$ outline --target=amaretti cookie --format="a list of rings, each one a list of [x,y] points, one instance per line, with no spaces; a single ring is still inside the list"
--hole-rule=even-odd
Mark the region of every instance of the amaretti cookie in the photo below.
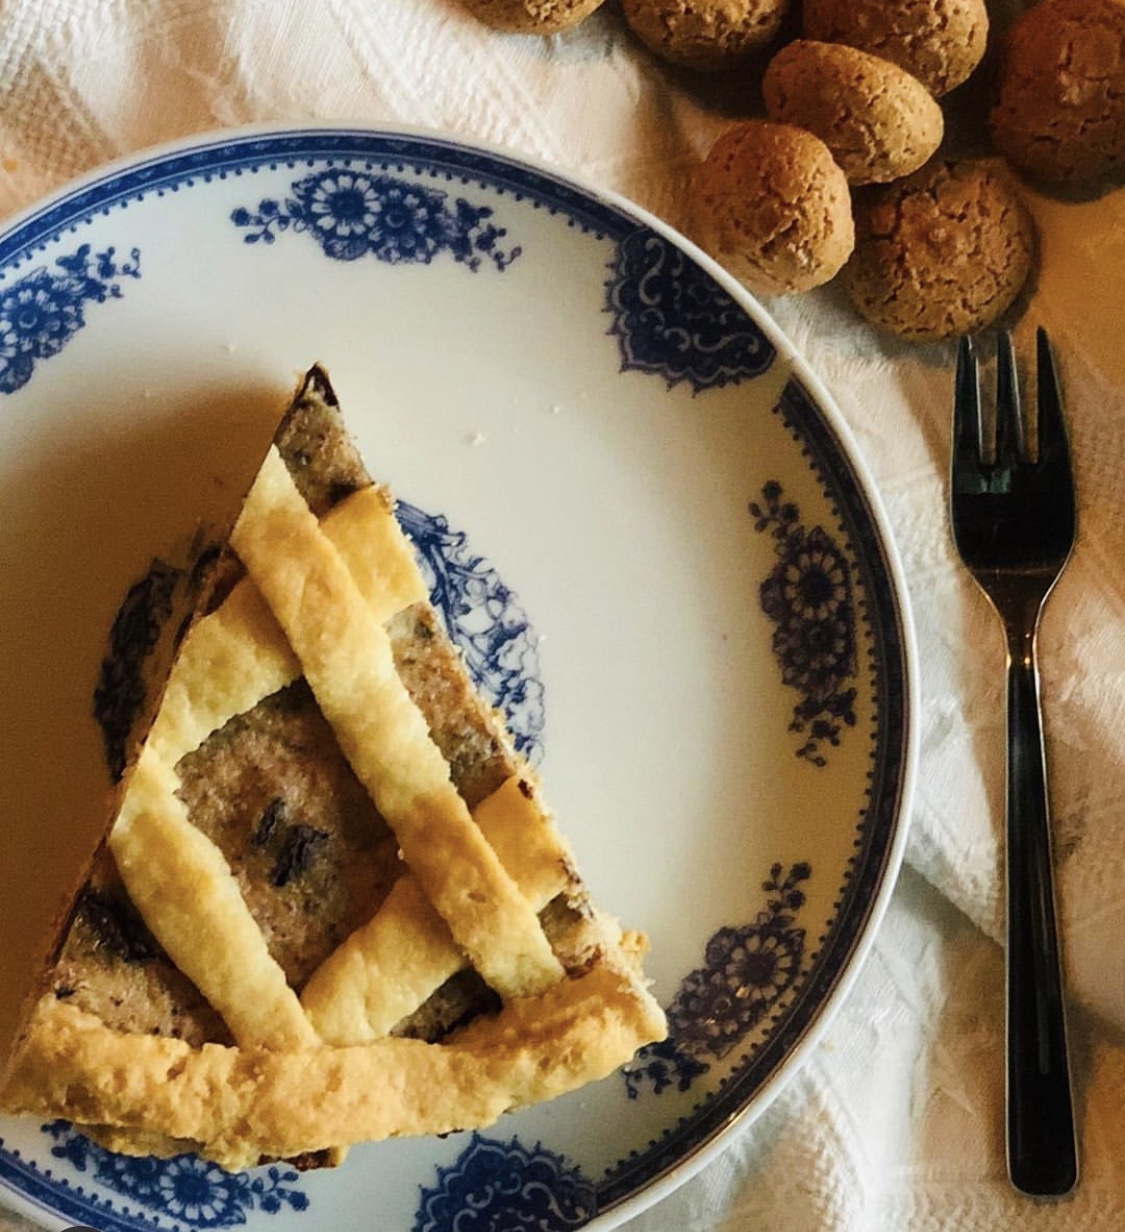
[[[576,25],[600,7],[604,0],[462,0],[463,4],[482,22],[499,31],[514,33],[549,35],[562,32]]]
[[[765,121],[748,121],[729,130],[717,141],[697,173],[695,189],[695,232],[701,245],[753,291],[766,295],[780,295],[812,289],[834,277],[852,252],[854,233],[847,179],[821,139],[798,127]]]
[[[921,81],[938,98],[966,80],[982,59],[987,43],[988,13],[983,0],[865,0],[803,0],[803,32],[808,39],[843,43],[892,61]]]
[[[855,199],[856,249],[845,273],[850,298],[859,312],[875,326],[906,339],[932,342],[979,330],[993,324],[1014,302],[1032,269],[1035,251],[1034,223],[1008,172],[990,163],[934,161],[907,179],[889,185],[858,190]]]
[[[782,48],[769,63],[762,82],[766,110],[773,120],[803,127],[824,141],[851,184],[888,181],[907,176],[923,165],[939,147],[944,129],[941,109],[923,85],[914,77],[886,59],[840,44],[798,39]]]
[[[634,32],[655,54],[672,63],[700,71],[716,71],[737,66],[775,37],[790,0],[622,0],[622,8],[627,23]]]
[[[1120,0],[1042,0],[1014,23],[1005,40],[998,98],[989,120],[996,147],[1019,169],[1032,177],[1058,184],[1077,184],[1120,172],[1125,163],[1125,4]]]
[[[472,681],[435,608],[388,491],[372,481],[348,435],[326,373],[314,367],[286,412],[176,654],[159,704],[131,743],[107,832],[53,942],[0,1085],[0,1107],[44,1119],[65,1118],[118,1152],[165,1155],[193,1151],[231,1170],[282,1157],[308,1167],[333,1163],[356,1141],[470,1128],[605,1075],[664,1033],[664,1020],[639,969],[644,943],[592,905],[533,773]]]

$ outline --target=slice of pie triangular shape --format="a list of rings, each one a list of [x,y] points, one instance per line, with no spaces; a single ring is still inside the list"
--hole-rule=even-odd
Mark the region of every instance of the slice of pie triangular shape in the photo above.
[[[515,751],[498,715],[475,694],[462,661],[433,606],[388,492],[371,481],[346,432],[326,374],[314,367],[287,411],[172,662],[164,690],[127,759],[111,825],[61,929],[25,1016],[0,1092],[8,1111],[72,1120],[109,1147],[133,1153],[168,1154],[190,1149],[233,1169],[276,1158],[327,1164],[357,1141],[482,1127],[512,1109],[553,1097],[606,1075],[664,1032],[664,1020],[639,971],[644,944],[593,907],[527,763]]]

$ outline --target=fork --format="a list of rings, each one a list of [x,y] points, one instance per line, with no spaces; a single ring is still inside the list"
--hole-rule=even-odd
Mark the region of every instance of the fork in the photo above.
[[[1037,330],[1037,454],[1032,460],[1023,424],[1014,351],[1010,333],[998,336],[995,447],[989,450],[983,433],[976,347],[968,336],[960,340],[956,381],[950,507],[953,535],[961,558],[1002,620],[1007,644],[1007,762],[1006,789],[1007,901],[1006,1079],[1008,1172],[1013,1186],[1029,1195],[1062,1196],[1076,1185],[1078,1168],[1060,955],[1055,916],[1050,828],[1036,648],[1039,615],[1073,548],[1076,522],[1074,484],[1058,380],[1046,331]]]

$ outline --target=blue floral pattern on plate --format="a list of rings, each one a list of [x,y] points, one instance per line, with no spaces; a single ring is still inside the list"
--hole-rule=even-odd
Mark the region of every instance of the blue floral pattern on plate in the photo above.
[[[74,1212],[99,1220],[99,1226],[158,1226],[176,1229],[223,1229],[245,1224],[251,1211],[274,1216],[285,1209],[300,1212],[309,1208],[308,1196],[294,1185],[299,1175],[291,1169],[272,1166],[234,1175],[194,1156],[186,1154],[165,1160],[121,1156],[93,1143],[65,1121],[57,1121],[42,1127],[53,1143],[51,1154],[142,1209],[163,1217],[159,1225],[146,1220],[123,1222],[111,1202],[75,1188]]]
[[[761,607],[774,624],[773,651],[781,669],[783,683],[799,691],[803,697],[794,709],[790,730],[806,737],[796,754],[821,767],[827,763],[823,745],[838,746],[844,726],[855,726],[856,687],[848,684],[857,676],[855,610],[849,564],[833,538],[820,525],[809,529],[802,525],[797,505],[783,500],[782,485],[771,481],[762,488],[762,501],[750,501],[749,508],[758,532],[768,532],[774,539],[778,562],[760,588]]]
[[[413,1232],[570,1232],[586,1225],[596,1212],[596,1189],[590,1180],[560,1155],[539,1145],[528,1149],[515,1138],[507,1142],[489,1139],[474,1131],[467,1146],[451,1166],[439,1168],[435,1186],[423,1188]]]
[[[121,262],[112,247],[96,253],[86,243],[72,253],[55,259],[56,269],[42,268],[31,271],[0,291],[0,393],[12,394],[29,382],[37,362],[56,355],[85,324],[85,306],[123,295],[121,278],[140,278],[139,250],[133,248],[129,261]]]
[[[517,598],[487,561],[469,549],[465,533],[451,529],[443,515],[432,515],[404,501],[399,501],[395,511],[402,527],[414,543],[433,604],[442,615],[452,638],[461,650],[474,681],[488,701],[504,714],[517,749],[535,763],[541,757],[543,728],[545,723],[544,690],[540,677],[537,638]]]
[[[344,167],[330,167],[293,182],[287,199],[263,198],[255,211],[240,207],[230,215],[234,226],[246,229],[245,243],[273,243],[286,230],[312,235],[328,257],[349,262],[369,254],[386,263],[429,263],[443,251],[475,272],[485,260],[501,271],[520,255],[519,247],[505,249],[501,243],[507,232],[490,221],[495,211],[486,206],[475,206],[459,196],[450,204],[446,192],[395,176]]]
[[[761,888],[770,895],[766,907],[750,925],[720,927],[705,945],[704,964],[685,977],[667,1010],[669,1034],[667,1040],[645,1047],[623,1073],[629,1097],[636,1099],[646,1084],[657,1094],[672,1086],[683,1093],[712,1066],[703,1058],[721,1059],[742,1043],[775,1007],[800,974],[805,951],[806,931],[797,925],[796,916],[807,898],[800,886],[813,872],[807,861],[793,865],[783,877],[783,865],[775,862]]]
[[[686,381],[696,393],[763,375],[775,359],[775,348],[759,327],[722,287],[666,238],[647,228],[638,228],[619,242],[611,267],[611,277],[607,284],[606,309],[614,317],[610,331],[618,340],[623,368],[662,375],[669,387]]]

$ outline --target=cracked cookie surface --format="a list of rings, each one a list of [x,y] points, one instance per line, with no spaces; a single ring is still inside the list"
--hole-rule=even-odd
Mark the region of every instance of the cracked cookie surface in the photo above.
[[[909,340],[935,341],[984,328],[998,319],[1015,300],[1031,271],[1035,249],[1034,222],[1009,176],[1000,168],[984,162],[941,162],[933,163],[896,184],[863,190],[856,196],[856,251],[845,273],[850,297],[858,311],[877,327]]]
[[[854,233],[847,179],[820,138],[795,126],[751,120],[728,131],[716,143],[699,170],[696,183],[696,233],[701,245],[757,294],[781,295],[810,289],[830,280],[842,267],[853,249]]]
[[[802,13],[805,38],[848,45],[888,59],[916,77],[938,98],[967,79],[984,55],[988,31],[988,16],[983,0],[906,0],[890,5],[880,0],[805,0]]]
[[[888,60],[845,45],[798,39],[782,48],[770,62],[762,82],[766,109],[773,120],[803,127],[823,140],[852,184],[888,181],[907,176],[921,167],[939,147],[944,129],[941,109],[920,81]]]
[[[497,30],[512,33],[548,35],[561,32],[576,25],[596,10],[605,0],[461,0],[465,7],[482,22]]]
[[[670,62],[701,71],[716,71],[737,66],[774,37],[789,6],[789,0],[622,0],[622,10],[627,23],[640,40],[655,54]]]
[[[1044,0],[1013,24],[1005,43],[998,100],[989,121],[996,147],[1020,170],[1048,182],[1076,184],[1102,177],[1125,166],[1125,4],[1115,0]]]

